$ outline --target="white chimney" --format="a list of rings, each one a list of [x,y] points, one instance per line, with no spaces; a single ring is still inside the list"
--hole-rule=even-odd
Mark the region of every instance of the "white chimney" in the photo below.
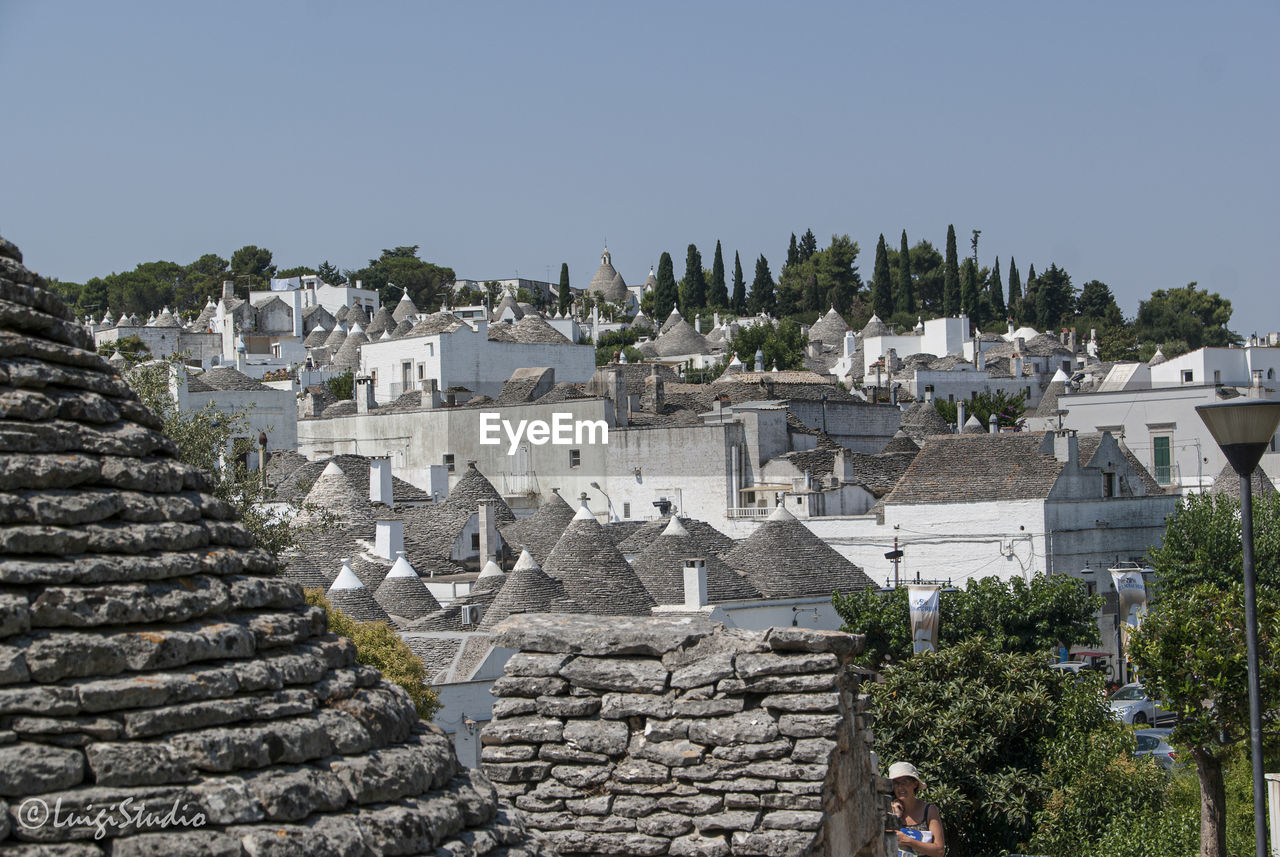
[[[843,345],[843,356],[847,358],[852,357],[856,349],[856,334],[851,330],[847,330],[844,336]]]
[[[376,405],[372,378],[367,376],[359,376],[354,379],[357,414],[365,414],[375,409]]]
[[[478,507],[479,543],[479,559],[481,567],[496,555],[497,544],[495,522],[491,505],[486,502],[481,502]]]
[[[1023,364],[1023,357],[1019,354],[1015,354],[1012,358],[1012,374],[1014,378],[1022,378],[1024,369]]]
[[[985,352],[982,350],[980,341],[975,340],[975,365],[977,370],[981,371],[986,369],[985,362],[986,364]]]
[[[293,305],[292,310],[293,332],[293,336],[300,340],[304,335],[303,331],[302,296],[302,289],[296,289],[291,292]]]
[[[428,466],[426,491],[438,502],[442,501],[448,497],[449,490],[448,467],[442,463]]]
[[[1078,438],[1075,430],[1062,430],[1054,433],[1054,457],[1065,463],[1075,463],[1078,459]]]
[[[369,479],[370,503],[380,503],[388,507],[394,508],[391,464],[389,458],[372,458],[370,462]]]
[[[964,400],[962,399],[956,401],[957,413],[957,418],[956,429],[957,433],[963,432],[962,431],[966,421],[966,405]]]
[[[698,609],[706,606],[708,602],[706,563],[703,558],[686,559],[683,572],[684,584],[684,606],[689,609]]]
[[[378,520],[375,525],[375,552],[377,556],[387,560],[395,560],[398,554],[404,552],[403,522],[398,520]]]

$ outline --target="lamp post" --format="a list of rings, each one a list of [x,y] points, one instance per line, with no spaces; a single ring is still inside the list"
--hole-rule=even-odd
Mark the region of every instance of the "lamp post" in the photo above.
[[[1256,857],[1266,857],[1267,834],[1264,785],[1260,687],[1252,509],[1252,476],[1280,422],[1280,401],[1250,398],[1198,406],[1196,410],[1240,479],[1244,592],[1245,597],[1252,767],[1255,822]]]

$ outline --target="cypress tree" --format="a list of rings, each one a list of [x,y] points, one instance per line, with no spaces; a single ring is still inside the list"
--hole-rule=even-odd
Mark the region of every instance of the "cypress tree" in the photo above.
[[[685,273],[682,292],[683,304],[682,312],[689,317],[694,316],[707,305],[707,290],[704,272],[702,266],[702,258],[695,244],[691,243],[688,247],[687,252]]]
[[[558,300],[558,311],[562,314],[567,314],[571,303],[571,293],[568,267],[566,262],[562,262],[560,277]]]
[[[799,263],[800,259],[796,236],[795,233],[791,233],[790,243],[785,264],[785,267],[789,268]]]
[[[912,281],[910,252],[905,228],[902,232],[899,255],[897,291],[895,297],[896,312],[910,314],[915,312],[915,306],[914,285]]]
[[[804,235],[801,237],[799,245],[799,260],[803,262],[813,257],[816,252],[818,247],[816,237],[811,229],[807,229]]]
[[[1021,316],[1023,324],[1035,326],[1038,312],[1036,288],[1036,277],[1034,264],[1030,264],[1021,304]]]
[[[729,307],[729,298],[725,278],[725,272],[722,254],[721,242],[717,240],[713,261],[711,281],[708,288],[707,301],[709,306],[719,309],[723,309]]]
[[[656,326],[660,327],[675,307],[678,299],[678,290],[674,276],[672,258],[668,252],[663,252],[659,260],[654,291],[654,321]]]
[[[742,267],[740,261],[739,253],[735,250],[735,262],[732,297],[730,307],[733,312],[740,315],[745,314],[746,310],[746,287]]]
[[[980,326],[983,322],[983,307],[979,290],[977,266],[971,257],[966,257],[962,272],[961,301],[962,310],[969,316],[971,323],[975,326]]]
[[[775,286],[766,257],[762,254],[758,257],[755,267],[754,279],[751,287],[749,304],[751,311],[755,314],[773,313],[776,308]]]
[[[1020,277],[1015,258],[1011,256],[1010,265],[1008,295],[1007,310],[1010,317],[1016,320],[1020,318],[1021,312],[1022,290]]]
[[[1007,318],[1007,309],[1004,298],[999,260],[997,256],[992,272],[989,287],[989,302],[993,315],[993,321],[1002,321]]]
[[[884,236],[880,234],[877,246],[874,267],[874,278],[872,292],[872,300],[874,312],[882,319],[887,319],[893,314],[893,300],[891,278],[891,273]]]
[[[949,225],[947,235],[944,269],[943,304],[943,315],[948,316],[958,316],[961,310],[961,301],[958,260],[955,231],[953,225]]]

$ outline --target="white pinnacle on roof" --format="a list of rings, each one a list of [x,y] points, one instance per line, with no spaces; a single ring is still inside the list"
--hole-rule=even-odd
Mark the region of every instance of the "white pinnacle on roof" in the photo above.
[[[538,564],[531,555],[528,550],[522,550],[521,554],[513,568],[513,571],[522,570],[528,570],[534,568],[539,568]]]
[[[1050,383],[1058,382],[1067,383],[1071,380],[1065,373],[1061,367],[1059,367],[1051,379]]]
[[[346,475],[335,461],[330,460],[322,472],[321,476],[341,476]]]
[[[363,333],[363,330],[358,321],[353,323],[349,331],[350,334]]]
[[[477,579],[483,578],[500,577],[505,577],[505,573],[501,569],[494,560],[488,560]],[[524,551],[521,558],[528,552]]]
[[[595,516],[584,503],[575,514],[573,520],[594,520]]]
[[[673,516],[670,522],[661,534],[667,536],[688,536],[688,532],[680,522],[677,517]]]
[[[397,551],[397,558],[386,578],[393,578],[404,577],[417,579],[419,575],[406,558],[404,551]]]
[[[333,584],[329,587],[329,591],[365,589],[364,585],[355,574],[352,570],[350,564],[350,559],[345,558],[342,560],[343,566]]]
[[[778,505],[770,515],[769,514],[768,520],[773,521],[786,521],[793,520],[794,516],[782,505]]]

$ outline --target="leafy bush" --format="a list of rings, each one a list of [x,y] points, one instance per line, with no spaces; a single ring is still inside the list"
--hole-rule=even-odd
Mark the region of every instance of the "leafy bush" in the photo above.
[[[325,381],[328,388],[339,401],[354,399],[354,376],[352,370],[347,370],[341,374],[331,377]]]
[[[1046,659],[1037,654],[1001,653],[983,638],[972,638],[931,653],[920,654],[883,672],[883,682],[872,687],[871,695],[878,754],[882,762],[911,761],[919,768],[928,787],[926,799],[940,806],[951,856],[1006,854],[1031,839],[1051,781],[1047,771],[1066,738],[1088,736],[1112,725],[1106,703],[1095,688],[1049,669]]]
[[[1102,606],[1100,596],[1089,596],[1082,582],[1068,575],[1035,576],[1029,583],[1017,577],[1007,582],[993,576],[970,581],[963,590],[940,593],[939,646],[947,646],[982,634],[997,651],[1026,653],[1047,653],[1060,640],[1069,645],[1096,645],[1099,641],[1095,612]],[[861,663],[872,666],[905,660],[913,651],[906,586],[886,592],[868,589],[833,596],[833,605],[844,621],[844,630],[867,636]]]
[[[776,327],[766,324],[758,324],[740,329],[730,342],[727,353],[736,354],[748,370],[754,368],[756,350],[763,350],[764,366],[767,371],[776,365],[779,370],[798,369],[803,368],[804,351],[806,343],[799,324],[791,320],[785,320]]]
[[[324,596],[323,591],[317,588],[305,591],[306,603],[325,609],[329,630],[338,635],[349,639],[356,645],[358,662],[379,669],[385,678],[403,688],[413,701],[420,717],[425,720],[431,720],[441,708],[437,693],[427,685],[426,665],[385,622],[359,622],[332,606]]]

